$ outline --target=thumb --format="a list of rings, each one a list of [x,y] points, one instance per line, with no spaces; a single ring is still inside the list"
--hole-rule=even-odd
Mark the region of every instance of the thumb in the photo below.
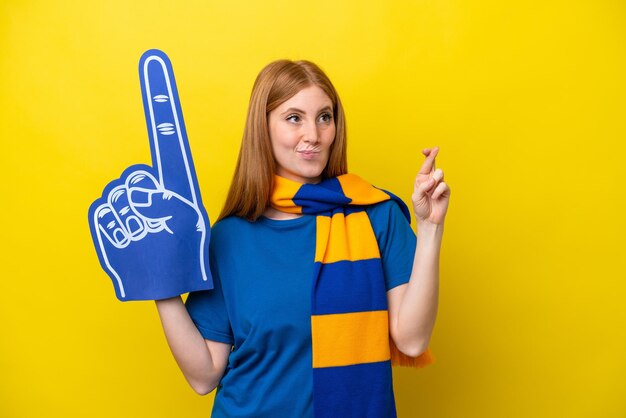
[[[412,197],[414,202],[421,201],[427,197],[427,192],[435,185],[435,181],[432,177],[420,184],[416,182],[414,192]]]
[[[157,190],[141,188],[131,188],[130,191],[129,201],[135,211],[145,218],[152,220],[162,220],[178,216],[182,212],[189,210],[189,205],[183,198],[172,192],[164,190]]]

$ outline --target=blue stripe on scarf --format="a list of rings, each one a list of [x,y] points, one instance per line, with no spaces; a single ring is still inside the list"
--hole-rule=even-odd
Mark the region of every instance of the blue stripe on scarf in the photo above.
[[[396,418],[395,402],[393,392],[392,374],[390,361],[378,362],[339,367],[317,368],[313,369],[314,390],[315,396],[314,404],[315,418]]]
[[[303,184],[293,198],[293,202],[297,205],[302,207],[302,214],[317,214],[325,212],[350,203],[352,199],[345,196],[343,192],[340,184],[337,178],[332,178],[323,181],[317,184]]]
[[[317,296],[312,302],[312,314],[316,315],[381,310],[387,310],[386,287],[383,279],[384,275],[380,259],[369,259],[356,262],[346,261],[341,261],[329,264],[315,263],[314,270],[314,277],[319,277],[314,291]],[[319,269],[323,269],[323,275],[319,275]],[[345,297],[351,293],[352,297]]]

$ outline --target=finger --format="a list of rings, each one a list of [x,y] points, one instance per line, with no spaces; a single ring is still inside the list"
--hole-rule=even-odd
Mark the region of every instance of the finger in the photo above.
[[[126,179],[125,185],[128,192],[129,205],[144,221],[147,227],[150,232],[156,232],[163,229],[163,222],[148,217],[138,208],[145,207],[149,207],[152,203],[152,197],[153,193],[164,190],[155,177],[145,170],[138,170],[129,174]]]
[[[118,249],[122,249],[128,246],[131,241],[124,236],[123,229],[116,224],[116,218],[112,215],[113,210],[107,203],[103,203],[96,207],[103,199],[102,198],[95,201],[91,206],[89,210],[90,222],[90,228],[98,257],[103,268],[114,281],[114,286],[118,299],[122,300],[126,297],[123,283],[119,275],[109,261],[110,252],[114,251],[109,244]]]
[[[420,198],[421,198],[427,194],[435,187],[436,183],[435,179],[430,178],[427,180],[419,184],[416,184],[415,191],[414,195]]]
[[[129,193],[129,201],[133,207],[142,206],[149,206],[151,193],[155,191],[164,190],[155,177],[147,171],[139,170],[131,173],[126,177],[125,186]]]
[[[193,163],[191,156],[178,93],[171,64],[167,56],[160,50],[149,50],[144,53],[140,60],[139,70],[141,82],[142,95],[150,142],[153,164],[157,168],[160,184],[166,189],[172,191],[197,204],[197,185]]]
[[[436,199],[443,195],[445,193],[449,191],[449,187],[448,186],[445,182],[440,182],[437,186],[431,196],[432,199]]]
[[[101,237],[104,236],[111,244],[117,248],[124,248],[131,242],[125,230],[121,226],[112,208],[107,204],[101,204],[94,212],[94,223],[96,227],[96,231],[102,246],[103,243]]]
[[[438,147],[435,147],[431,150],[430,150],[418,173],[421,174],[430,174],[434,172],[435,164],[435,158],[438,153]]]
[[[190,207],[195,207],[192,203],[183,197],[169,190],[165,190],[149,172],[140,170],[130,174],[127,178],[126,183],[129,197],[129,203],[133,210],[148,221],[155,221],[162,221],[180,213]],[[155,225],[161,225],[161,222],[157,222]]]
[[[118,212],[113,208],[112,201],[117,199],[112,198],[115,194],[116,198],[119,194],[119,190],[123,187],[118,185],[110,190],[107,196],[107,202],[108,208],[112,211],[109,213],[102,213],[108,218],[112,217],[115,223],[117,228],[121,229],[126,239],[130,239],[130,234],[126,228],[125,224],[120,217]],[[112,221],[108,223],[112,226]],[[110,184],[107,188],[111,186]]]
[[[153,191],[150,196],[150,205],[136,207],[136,210],[144,217],[152,220],[153,225],[159,225],[154,229],[159,230],[164,229],[173,234],[181,230],[191,228],[198,231],[198,221],[201,217],[195,206],[181,196],[169,191]]]
[[[149,221],[161,221],[179,215],[182,211],[186,211],[190,207],[195,208],[192,203],[177,194],[167,190],[157,190],[139,187],[131,187],[130,190],[131,199],[130,204],[135,211],[142,217]]]
[[[442,181],[444,177],[443,170],[439,169],[436,169],[433,174],[432,177],[436,182]]]
[[[443,170],[439,169],[437,169],[424,183],[424,188],[426,192],[434,192],[435,189],[442,181],[444,177]]]
[[[128,237],[132,240],[140,240],[147,232],[144,223],[131,207],[128,198],[128,192],[124,184],[112,189],[110,193],[109,192],[108,203],[113,210],[116,216],[124,227]]]

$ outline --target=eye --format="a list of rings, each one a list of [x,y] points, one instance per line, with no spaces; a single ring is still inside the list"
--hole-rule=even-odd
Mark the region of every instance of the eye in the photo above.
[[[332,118],[332,115],[329,113],[322,113],[319,118],[321,122],[326,123],[327,123],[331,122]]]
[[[295,123],[297,123],[301,121],[300,116],[296,114],[291,114],[285,119],[288,121]]]

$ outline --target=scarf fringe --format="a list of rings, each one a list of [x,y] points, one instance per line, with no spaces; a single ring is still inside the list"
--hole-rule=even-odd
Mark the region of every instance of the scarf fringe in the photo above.
[[[416,357],[411,357],[402,353],[396,346],[394,342],[390,339],[390,344],[391,360],[392,366],[408,367],[415,368],[422,368],[434,363],[434,357],[429,347],[423,353]]]

